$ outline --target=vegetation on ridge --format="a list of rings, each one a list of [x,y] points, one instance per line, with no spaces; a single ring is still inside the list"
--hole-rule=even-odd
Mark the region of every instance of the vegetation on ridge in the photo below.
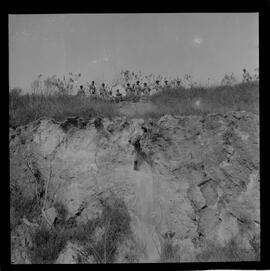
[[[222,113],[241,110],[252,112],[258,114],[259,110],[259,81],[251,81],[230,86],[230,85],[212,87],[172,88],[165,90],[147,98],[148,103],[154,105],[152,110],[145,112],[138,112],[131,117],[150,118],[157,118],[166,114],[189,115],[201,115],[207,113]],[[119,109],[119,105],[102,99],[97,97],[80,97],[71,95],[53,94],[48,95],[42,94],[27,94],[21,95],[16,89],[10,92],[9,99],[9,105],[10,127],[16,127],[27,124],[42,117],[47,117],[52,118],[58,121],[62,121],[68,117],[73,116],[80,116],[85,118],[96,117],[112,117],[122,115]]]

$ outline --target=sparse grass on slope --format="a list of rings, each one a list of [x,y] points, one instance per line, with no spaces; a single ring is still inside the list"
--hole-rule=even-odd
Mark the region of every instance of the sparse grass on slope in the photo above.
[[[209,242],[206,243],[204,248],[203,248],[201,253],[197,255],[197,261],[200,262],[223,262],[244,261],[259,261],[260,259],[260,245],[258,240],[254,242],[255,244],[258,248],[257,250],[251,249],[253,248],[247,249],[241,248],[235,237],[229,241],[224,247],[218,246],[213,243]]]
[[[200,115],[208,113],[224,113],[230,111],[248,111],[258,114],[259,110],[259,81],[241,83],[233,86],[201,87],[194,87],[189,89],[183,88],[165,90],[148,98],[148,102],[153,105],[153,109],[147,110],[138,110],[131,114],[126,114],[130,117],[151,118],[158,118],[166,114],[189,115]],[[52,95],[30,94],[22,95],[10,93],[9,109],[10,123],[11,128],[26,124],[41,117],[49,117],[61,121],[71,116],[94,117],[113,117],[120,114],[118,105],[113,103],[96,98],[85,97],[81,98],[76,96],[66,95]]]
[[[10,126],[15,127],[27,124],[42,117],[47,117],[52,118],[58,121],[62,121],[71,116],[93,117],[97,116],[104,117],[112,117],[118,114],[115,104],[110,103],[97,98],[84,97],[82,98],[76,96],[66,95],[51,95],[25,94],[27,95],[15,96],[10,96],[9,106]]]
[[[224,113],[230,111],[249,111],[258,114],[259,110],[259,84],[257,80],[256,82],[243,83],[232,86],[222,86],[205,88],[201,87],[194,87],[190,89],[181,88],[177,89],[170,89],[159,93],[150,97],[150,101],[159,109],[154,112],[147,113],[152,117],[159,117],[165,114],[190,115],[199,115],[207,113]]]
[[[117,248],[119,244],[128,236],[131,234],[131,230],[130,225],[131,219],[125,203],[123,200],[115,197],[111,197],[102,202],[103,208],[101,216],[88,221],[83,224],[78,225],[75,221],[71,224],[66,221],[67,211],[62,204],[58,203],[54,206],[57,210],[58,216],[58,222],[50,229],[41,226],[32,236],[33,242],[33,247],[30,256],[31,254],[32,263],[39,264],[53,264],[61,252],[69,241],[77,243],[82,246],[86,256],[93,256],[96,263],[112,263],[116,260]],[[94,235],[97,228],[101,229],[101,236],[97,239]]]

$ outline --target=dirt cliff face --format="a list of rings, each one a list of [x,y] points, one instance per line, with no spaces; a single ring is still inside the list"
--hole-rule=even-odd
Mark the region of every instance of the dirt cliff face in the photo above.
[[[157,121],[138,119],[127,120],[126,118],[84,120],[79,118],[71,118],[62,123],[46,119],[37,121],[27,126],[10,131],[10,174],[11,194],[17,189],[23,197],[31,199],[38,195],[39,199],[45,199],[44,212],[52,207],[55,202],[63,203],[68,212],[67,217],[74,220],[79,224],[99,216],[101,212],[101,200],[113,194],[124,200],[131,218],[132,235],[143,252],[137,252],[137,261],[142,262],[166,261],[166,247],[172,247],[176,256],[172,260],[183,262],[227,259],[222,249],[237,244],[242,250],[242,260],[253,260],[257,252],[253,242],[260,237],[260,188],[259,165],[259,119],[257,115],[245,112],[230,112],[232,113],[187,117],[166,115]],[[127,255],[135,243],[127,240],[118,245],[117,262],[127,262]],[[220,254],[217,259],[210,256],[212,246],[216,252],[220,248]],[[26,262],[30,260],[14,255],[14,262]],[[53,222],[56,216],[50,217],[49,212],[47,218]],[[11,249],[18,251],[18,243]],[[30,223],[39,223],[34,217]],[[12,234],[16,234],[16,227]]]

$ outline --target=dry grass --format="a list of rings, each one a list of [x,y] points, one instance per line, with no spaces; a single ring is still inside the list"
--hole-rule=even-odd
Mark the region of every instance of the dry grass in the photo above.
[[[210,113],[224,113],[230,111],[237,111],[242,110],[259,114],[259,81],[252,82],[242,83],[231,86],[201,87],[183,88],[175,88],[162,91],[148,98],[148,106],[147,110],[135,110],[130,107],[130,112],[125,110],[119,111],[119,105],[99,98],[81,97],[69,95],[55,95],[29,94],[21,95],[15,92],[10,92],[9,112],[10,118],[10,126],[15,127],[29,123],[41,117],[49,117],[61,121],[71,116],[79,116],[87,118],[94,117],[112,117],[123,114],[133,118],[158,118],[166,114],[187,115],[200,115]]]
[[[124,201],[118,198],[110,198],[103,203],[103,211],[100,217],[88,221],[84,224],[70,224],[65,220],[67,212],[62,204],[58,203],[54,206],[57,210],[59,223],[50,229],[43,227],[39,228],[32,236],[33,242],[33,247],[30,253],[32,262],[38,264],[47,263],[51,264],[55,262],[59,254],[63,249],[69,240],[78,243],[83,246],[85,252],[88,256],[92,255],[96,263],[114,263],[117,250],[117,246],[131,233],[130,224],[130,217]],[[99,241],[93,235],[97,226],[104,230]]]
[[[181,88],[177,89],[170,89],[157,94],[150,97],[150,101],[158,107],[158,111],[148,114],[153,117],[158,117],[168,113],[180,115],[201,115],[207,113],[224,113],[230,111],[247,111],[259,114],[259,84],[257,80],[253,82],[243,83],[232,86],[221,86],[204,88],[202,87],[194,87],[190,89]]]
[[[81,116],[87,118],[99,116],[102,117],[112,117],[118,114],[115,104],[102,100],[98,98],[83,97],[81,98],[76,96],[66,95],[52,95],[30,94],[15,96],[17,95],[10,95],[10,105],[9,109],[10,121],[10,126],[15,127],[29,123],[38,119],[41,117],[47,117],[52,118],[58,121],[62,121],[71,116]]]
[[[257,251],[253,249],[247,250],[240,247],[239,247],[238,243],[236,239],[231,239],[226,246],[222,247],[221,247],[209,242],[205,244],[205,246],[201,253],[197,256],[197,261],[200,262],[225,262],[246,261],[258,261],[260,257],[260,253],[259,248]],[[256,246],[259,247],[259,241],[258,241],[257,239]]]

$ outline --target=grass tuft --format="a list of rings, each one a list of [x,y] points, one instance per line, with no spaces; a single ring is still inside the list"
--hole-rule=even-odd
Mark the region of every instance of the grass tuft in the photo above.
[[[253,261],[258,260],[259,256],[259,249],[257,250],[249,249],[249,250],[239,247],[237,240],[234,238],[229,241],[224,247],[218,246],[212,243],[208,242],[205,246],[205,247],[199,255],[197,255],[197,261],[200,262],[224,262],[245,261]],[[259,247],[258,242],[255,242],[254,246]]]
[[[114,262],[117,250],[117,246],[131,233],[130,226],[130,217],[125,204],[121,199],[115,198],[110,198],[103,203],[103,211],[100,217],[88,221],[84,224],[77,225],[76,223],[70,227],[67,221],[65,224],[66,212],[65,207],[61,204],[58,203],[54,205],[62,222],[49,229],[42,227],[35,232],[32,237],[33,243],[33,247],[30,254],[31,255],[32,263],[54,263],[60,253],[64,248],[68,240],[81,244],[87,256],[93,256],[97,263],[103,263]],[[97,240],[94,234],[96,229],[100,228],[102,233],[100,238]]]

